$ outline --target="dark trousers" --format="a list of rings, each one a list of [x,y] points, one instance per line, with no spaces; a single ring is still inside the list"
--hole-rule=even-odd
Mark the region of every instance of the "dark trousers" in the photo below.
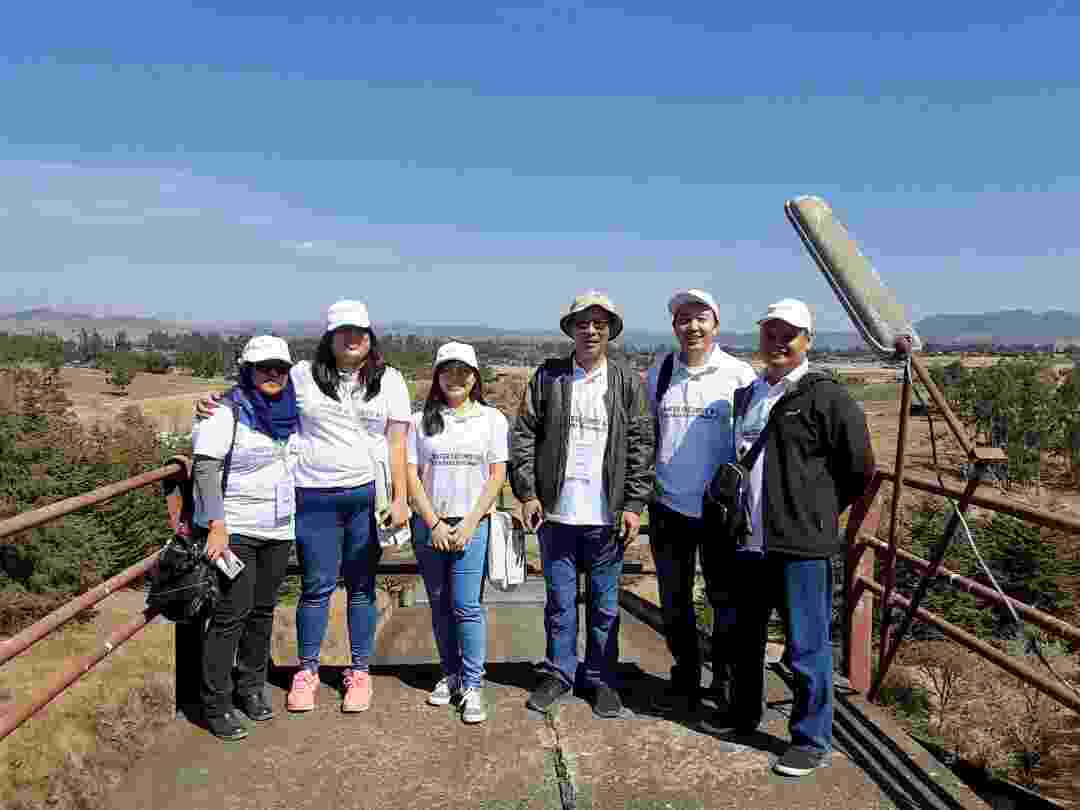
[[[623,560],[623,546],[610,526],[580,526],[544,521],[538,533],[546,584],[545,625],[547,648],[542,670],[560,679],[565,685],[592,688],[603,685],[614,688],[618,651],[619,618],[618,589]],[[587,626],[585,660],[578,677],[578,644],[577,572],[580,565],[589,580],[589,603],[586,608]]]
[[[762,718],[765,682],[764,661],[768,621],[773,608],[778,609],[786,629],[786,659],[794,675],[794,698],[789,723],[793,746],[827,753],[831,748],[833,705],[833,660],[831,640],[832,599],[832,572],[830,559],[812,559],[769,553],[763,558],[740,558],[732,562],[735,624],[729,628],[722,643],[730,646],[733,665],[732,706],[737,726],[744,732],[756,728]]]
[[[219,573],[222,593],[209,624],[203,647],[201,697],[206,716],[220,716],[231,707],[234,694],[241,695],[256,692],[263,688],[266,680],[274,613],[280,587],[286,573],[291,541],[275,541],[234,534],[229,537],[229,547],[243,562],[246,567],[231,581]]]
[[[731,618],[728,592],[722,572],[723,568],[717,548],[718,538],[715,531],[710,532],[704,521],[675,511],[660,503],[652,503],[650,507],[649,541],[655,563],[666,642],[674,660],[671,675],[671,686],[677,692],[694,697],[700,692],[702,660],[696,614],[693,601],[696,561],[699,551],[707,596],[713,608],[713,639],[722,637]],[[713,684],[718,685],[727,681],[726,658],[724,644],[712,643]]]

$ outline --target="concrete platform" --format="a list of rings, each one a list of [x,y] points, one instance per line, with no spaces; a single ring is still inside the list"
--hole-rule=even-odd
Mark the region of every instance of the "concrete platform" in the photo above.
[[[662,687],[671,662],[662,638],[646,624],[622,612],[621,670],[626,716],[613,720],[597,719],[583,699],[567,698],[549,716],[531,712],[523,705],[536,680],[532,663],[544,657],[543,612],[537,604],[489,604],[488,721],[467,727],[452,707],[430,708],[424,701],[438,675],[428,607],[397,608],[380,634],[373,668],[374,700],[370,712],[342,716],[335,686],[340,682],[341,670],[325,667],[316,711],[296,716],[281,712],[291,670],[276,670],[270,692],[278,717],[252,727],[251,737],[238,743],[223,743],[189,722],[177,721],[161,736],[111,798],[109,806],[118,810],[245,810],[257,808],[472,808],[499,809],[570,808],[825,808],[880,810],[897,806],[851,758],[838,751],[829,767],[798,781],[771,774],[769,762],[785,748],[788,688],[770,673],[769,698],[775,715],[755,737],[735,740],[703,733],[693,722],[655,716],[649,709],[650,698]]]

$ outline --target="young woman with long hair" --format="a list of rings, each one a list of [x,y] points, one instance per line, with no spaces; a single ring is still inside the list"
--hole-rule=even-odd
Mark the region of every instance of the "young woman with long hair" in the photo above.
[[[414,548],[431,604],[433,631],[440,656],[442,676],[426,700],[433,706],[459,702],[464,723],[478,723],[487,719],[482,690],[486,649],[486,617],[481,598],[490,527],[489,513],[505,480],[508,451],[508,423],[502,413],[484,403],[482,381],[473,346],[454,342],[442,345],[435,358],[433,382],[422,412],[413,415],[413,428],[409,433],[408,470],[409,496],[416,513],[414,520]]]

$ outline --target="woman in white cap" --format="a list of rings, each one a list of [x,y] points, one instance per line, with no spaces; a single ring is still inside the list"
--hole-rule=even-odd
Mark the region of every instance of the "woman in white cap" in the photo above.
[[[296,363],[291,372],[300,418],[299,452],[295,471],[297,556],[302,569],[302,591],[296,615],[299,670],[294,676],[286,703],[289,711],[302,712],[314,710],[319,683],[318,666],[328,621],[330,600],[340,575],[345,579],[351,663],[344,676],[343,712],[360,712],[369,709],[372,693],[369,665],[376,623],[375,572],[382,553],[377,537],[375,507],[375,478],[381,464],[390,470],[392,497],[383,525],[400,527],[408,521],[406,470],[406,436],[411,416],[410,399],[403,375],[383,361],[365,304],[343,299],[328,308],[326,328],[313,361]],[[213,403],[203,400],[197,414],[209,414]]]
[[[408,470],[410,499],[416,510],[414,548],[430,600],[433,630],[441,660],[442,677],[427,699],[432,706],[459,702],[464,723],[478,723],[487,719],[482,690],[486,652],[486,618],[481,599],[490,523],[487,517],[505,481],[508,452],[508,422],[502,413],[484,402],[479,368],[473,346],[453,342],[442,345],[436,355],[432,385],[423,410],[413,416],[413,429],[409,434]]]
[[[392,501],[385,523],[400,526],[408,520],[406,472],[406,435],[411,415],[410,400],[404,376],[384,362],[364,303],[344,299],[328,308],[326,329],[312,363],[299,363],[292,373],[301,417],[300,457],[296,473],[297,497],[297,552],[302,571],[302,591],[297,610],[297,630],[300,667],[293,680],[287,702],[290,711],[309,711],[315,707],[320,651],[327,627],[330,600],[340,575],[345,579],[351,663],[344,676],[343,712],[359,712],[369,709],[372,694],[369,661],[373,648],[376,623],[375,575],[381,552],[376,529],[375,478],[383,464],[392,472]]]
[[[243,350],[239,384],[224,395],[225,407],[218,408],[211,418],[197,424],[194,436],[195,525],[207,531],[207,556],[230,572],[221,574],[221,597],[210,620],[203,648],[201,695],[206,723],[212,733],[225,740],[246,738],[248,732],[233,710],[234,704],[252,720],[268,720],[274,715],[264,693],[274,612],[294,536],[292,463],[290,452],[299,423],[296,401],[289,374],[292,362],[286,341],[273,336],[258,336],[249,341]],[[235,573],[237,558],[243,567]]]

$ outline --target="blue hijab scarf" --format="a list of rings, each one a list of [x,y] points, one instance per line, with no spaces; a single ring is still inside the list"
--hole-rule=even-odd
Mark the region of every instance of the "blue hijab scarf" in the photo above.
[[[279,397],[275,399],[265,396],[254,383],[252,365],[244,364],[241,369],[239,387],[254,417],[254,429],[278,441],[285,441],[299,428],[299,418],[295,392],[291,377],[288,377],[285,387]]]

